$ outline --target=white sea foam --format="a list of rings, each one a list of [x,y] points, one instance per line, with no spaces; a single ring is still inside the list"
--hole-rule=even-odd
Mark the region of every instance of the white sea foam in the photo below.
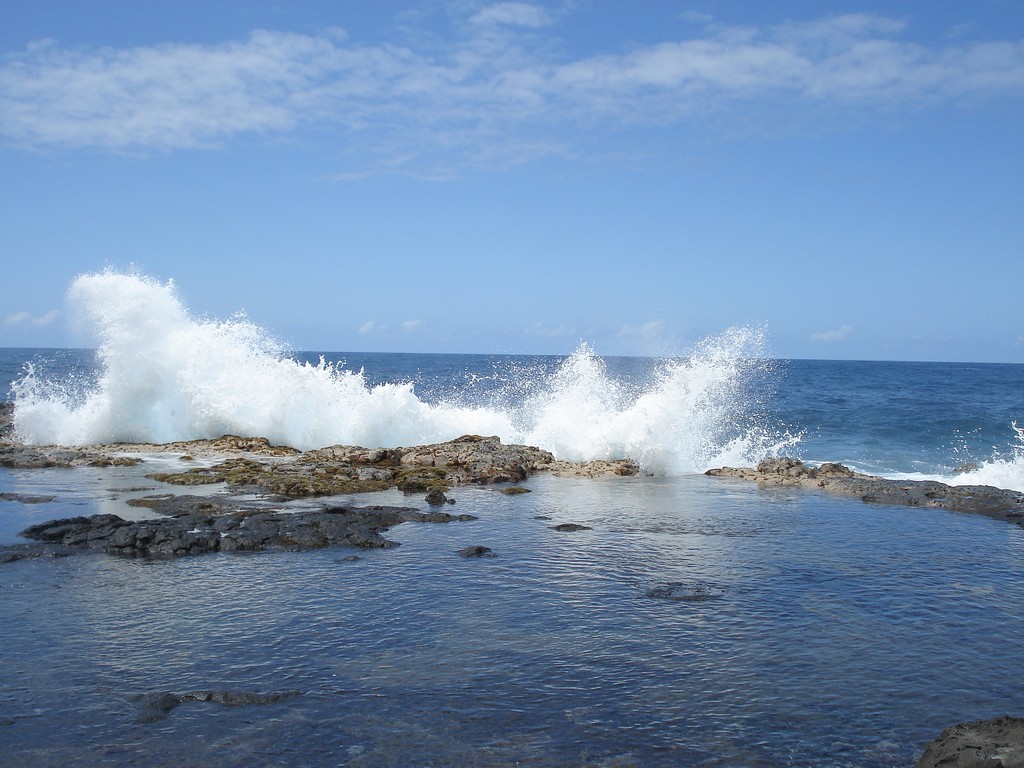
[[[941,481],[954,485],[986,485],[1002,488],[1024,491],[1024,428],[1014,422],[1010,425],[1016,434],[1016,442],[1009,456],[997,455],[979,463],[975,469],[959,474],[936,478]]]
[[[502,407],[423,402],[411,383],[398,382],[369,386],[362,372],[323,362],[313,365],[289,359],[278,342],[242,317],[220,322],[191,317],[172,285],[141,276],[108,271],[76,278],[68,296],[99,335],[100,376],[89,388],[73,387],[39,377],[32,368],[16,385],[15,429],[26,443],[75,445],[114,442],[165,442],[233,434],[266,437],[273,442],[305,449],[334,444],[389,446],[438,442],[469,433],[497,435],[507,442],[525,442],[549,449],[558,457],[576,460],[633,457],[651,471],[673,474],[698,471],[725,463],[751,463],[796,441],[789,436],[776,437],[750,421],[745,383],[769,364],[761,358],[762,333],[751,329],[734,329],[701,344],[689,357],[661,362],[653,381],[641,388],[613,381],[601,359],[583,343],[529,399]]]

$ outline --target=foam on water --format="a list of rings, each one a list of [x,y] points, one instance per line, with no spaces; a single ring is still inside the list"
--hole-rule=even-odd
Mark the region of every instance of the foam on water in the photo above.
[[[1016,443],[1009,455],[1001,455],[998,451],[991,458],[981,461],[974,467],[965,472],[949,475],[903,475],[902,477],[917,479],[932,479],[952,485],[985,485],[1014,490],[1024,491],[1024,427],[1019,426],[1015,421],[1010,424],[1016,435]]]
[[[76,445],[115,442],[167,442],[232,434],[268,437],[272,442],[306,449],[339,443],[373,446],[413,445],[448,440],[467,433],[497,435],[507,442],[523,442],[550,449],[557,457],[577,460],[633,457],[651,471],[666,473],[693,472],[724,463],[751,463],[795,441],[789,436],[776,437],[753,422],[746,384],[770,365],[761,357],[762,333],[751,329],[734,329],[704,343],[687,358],[662,361],[653,380],[644,386],[615,382],[589,345],[583,344],[525,401],[510,394],[506,405],[479,407],[468,401],[428,403],[417,397],[413,383],[395,382],[369,386],[362,372],[327,363],[297,363],[272,336],[241,317],[223,321],[194,318],[182,304],[173,285],[142,276],[109,271],[79,276],[69,289],[69,298],[99,335],[99,375],[86,386],[46,379],[30,368],[15,385],[15,429],[26,443]]]

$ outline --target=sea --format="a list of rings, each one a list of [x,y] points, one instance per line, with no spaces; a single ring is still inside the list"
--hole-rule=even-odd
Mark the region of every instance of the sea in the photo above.
[[[801,489],[771,488],[703,475],[712,466],[750,466],[771,455],[840,463],[879,476],[1024,489],[1024,364],[774,360],[763,329],[737,326],[664,358],[603,356],[586,341],[558,356],[295,352],[242,317],[214,320],[192,316],[170,283],[109,272],[78,278],[69,293],[98,339],[94,349],[0,349],[0,381],[7,382],[17,438],[25,443],[80,445],[255,435],[302,449],[331,445],[408,446],[479,434],[539,446],[566,460],[634,458],[644,470],[638,476],[588,479],[535,476],[522,483],[531,493],[507,496],[494,486],[454,487],[452,510],[478,519],[442,524],[405,523],[387,532],[398,548],[212,555],[166,560],[84,556],[0,563],[0,741],[4,766],[756,766],[911,766],[928,742],[953,723],[1024,713],[1024,527],[979,516],[872,504]],[[149,453],[140,467],[0,470],[0,545],[16,544],[23,527],[42,520],[98,513],[139,514],[127,499],[182,491],[144,477],[178,458]],[[289,695],[269,703],[238,706],[191,700],[153,716],[154,696],[198,691]],[[392,491],[323,500],[336,505],[395,504],[427,509],[425,499]],[[494,557],[460,558],[466,546],[489,546]],[[586,527],[572,532],[554,530],[562,522]]]

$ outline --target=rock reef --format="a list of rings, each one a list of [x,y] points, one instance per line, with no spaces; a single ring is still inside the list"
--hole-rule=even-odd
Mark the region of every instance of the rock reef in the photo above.
[[[307,550],[342,545],[364,548],[386,548],[398,545],[381,535],[391,527],[404,522],[445,522],[475,520],[473,515],[452,515],[441,511],[422,512],[413,508],[380,506],[354,507],[327,507],[321,510],[290,512],[248,508],[233,502],[193,496],[169,497],[154,506],[164,517],[132,521],[108,514],[54,520],[31,526],[20,533],[23,537],[63,549],[67,552],[90,550],[128,557],[172,557],[217,552],[248,552],[272,549]],[[38,547],[21,549],[25,557],[39,557]],[[15,549],[6,553],[8,559],[17,559]],[[49,555],[60,554],[60,550],[50,550]]]
[[[140,712],[139,721],[143,723],[155,722],[166,718],[171,711],[184,702],[210,702],[226,706],[245,706],[275,704],[302,693],[296,690],[265,694],[241,691],[197,690],[179,694],[163,691],[143,695],[139,701]]]
[[[567,477],[625,476],[639,474],[639,466],[633,460],[578,462],[556,461],[550,452],[531,446],[502,444],[499,438],[468,435],[443,443],[409,447],[367,449],[359,446],[334,446],[302,452],[291,448],[271,445],[265,438],[222,437],[218,439],[161,444],[117,444],[79,448],[52,446],[30,446],[14,443],[0,444],[0,466],[25,468],[130,465],[141,463],[143,453],[178,453],[186,461],[202,458],[223,459],[214,464],[148,475],[152,479],[177,485],[193,486],[224,483],[234,488],[250,488],[291,498],[301,498],[383,490],[395,487],[407,492],[444,491],[454,486],[469,484],[518,483],[539,471]]]
[[[1024,525],[1024,493],[980,485],[953,486],[936,481],[896,480],[856,473],[841,464],[827,463],[814,467],[792,458],[772,458],[760,462],[756,468],[726,468],[708,470],[705,474],[716,477],[733,478],[755,482],[763,486],[797,486],[860,499],[868,503],[915,507],[972,513]]]
[[[26,528],[20,535],[37,543],[5,547],[0,554],[0,562],[96,551],[127,557],[171,557],[217,552],[281,549],[305,550],[337,545],[371,548],[397,546],[382,535],[392,526],[405,522],[451,522],[477,519],[469,514],[452,515],[437,508],[455,502],[443,493],[453,487],[468,484],[511,484],[508,488],[526,491],[516,484],[539,472],[588,477],[633,475],[640,469],[630,460],[580,463],[556,461],[551,453],[535,447],[502,444],[499,438],[468,435],[443,443],[411,447],[369,449],[356,446],[333,446],[304,452],[272,444],[264,438],[225,436],[218,439],[161,444],[118,444],[85,447],[29,446],[17,443],[0,443],[0,466],[20,468],[132,466],[145,463],[148,454],[178,454],[184,466],[181,471],[148,473],[147,478],[172,485],[187,487],[224,484],[227,491],[216,496],[169,494],[128,501],[129,505],[149,508],[152,519],[128,520],[109,514],[53,520]],[[350,507],[326,504],[318,509],[288,510],[268,508],[294,500],[394,489],[410,494],[426,493],[427,513],[412,507]],[[10,496],[8,500],[29,503],[53,501],[53,497]],[[237,499],[253,493],[261,497],[260,503],[243,503]]]
[[[1024,768],[1024,718],[1000,717],[992,719],[959,724],[946,729],[926,749],[914,768]]]

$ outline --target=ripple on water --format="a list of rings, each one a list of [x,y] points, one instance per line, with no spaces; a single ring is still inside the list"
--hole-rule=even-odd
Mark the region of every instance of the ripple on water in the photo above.
[[[537,478],[531,494],[510,498],[491,489],[456,489],[457,509],[480,520],[443,525],[405,524],[388,533],[403,547],[352,553],[347,550],[207,556],[165,562],[94,557],[12,563],[0,568],[0,623],[8,640],[0,651],[0,732],[16,765],[463,765],[910,765],[923,744],[952,722],[1024,710],[1024,695],[1007,674],[1022,657],[1024,604],[1024,530],[972,516],[866,506],[849,500],[744,489],[699,478],[599,482]],[[304,692],[274,704],[232,707],[210,702],[184,702],[158,722],[140,723],[139,701],[146,693],[195,691]],[[714,599],[650,599],[646,592],[656,585],[705,586]],[[462,558],[458,551],[475,545],[491,547],[495,558]],[[591,529],[560,534],[553,524],[582,524]]]

